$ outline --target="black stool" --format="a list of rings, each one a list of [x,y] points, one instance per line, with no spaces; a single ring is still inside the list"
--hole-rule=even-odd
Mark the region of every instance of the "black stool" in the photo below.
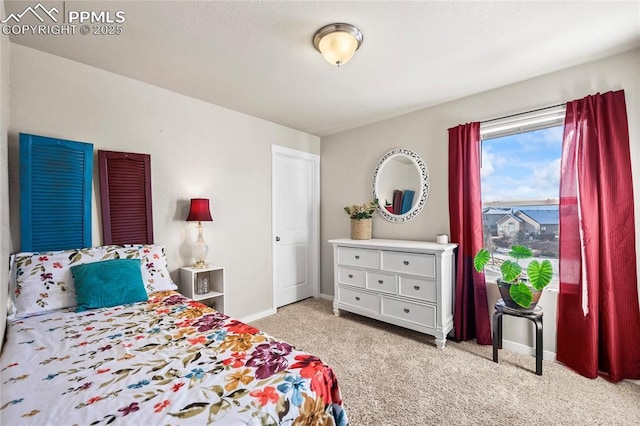
[[[543,345],[543,312],[541,307],[537,306],[532,310],[524,310],[514,309],[506,306],[503,299],[499,299],[495,306],[495,312],[493,316],[493,361],[498,363],[498,349],[502,347],[502,316],[506,314],[511,316],[525,318],[532,321],[535,325],[536,329],[536,375],[542,375]]]

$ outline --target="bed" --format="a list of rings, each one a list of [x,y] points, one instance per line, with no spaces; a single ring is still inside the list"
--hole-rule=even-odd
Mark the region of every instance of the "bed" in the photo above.
[[[347,425],[348,421],[343,407],[337,380],[332,369],[314,356],[178,293],[168,274],[163,246],[104,247],[46,253],[26,253],[12,256],[10,286],[12,303],[4,348],[0,360],[0,424],[65,425],[96,425],[119,424],[152,425],[205,424],[228,425]],[[116,300],[131,287],[126,270],[134,271],[132,265],[138,268],[145,295],[138,301],[116,305],[108,288],[116,286]],[[102,288],[97,294],[107,294],[110,303],[100,299],[97,304],[114,306],[86,306],[86,284],[81,273],[89,270],[89,282]]]

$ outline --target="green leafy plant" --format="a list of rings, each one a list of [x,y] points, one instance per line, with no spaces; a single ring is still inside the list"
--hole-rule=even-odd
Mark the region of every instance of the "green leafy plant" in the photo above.
[[[532,252],[529,248],[518,245],[514,245],[509,252],[509,256],[515,260],[505,260],[500,267],[502,279],[497,281],[499,286],[508,286],[511,297],[518,305],[525,308],[529,307],[533,299],[533,293],[531,288],[541,291],[551,282],[553,275],[553,268],[550,260],[544,260],[540,262],[536,260],[532,260],[529,264],[525,273],[518,261],[529,258],[533,256]],[[474,258],[474,267],[478,272],[482,272],[487,264],[491,259],[491,253],[487,250],[483,248],[478,252]]]
[[[377,198],[371,201],[372,202],[361,204],[356,204],[349,206],[344,207],[344,210],[349,214],[350,218],[358,220],[371,218],[376,209],[378,202]]]

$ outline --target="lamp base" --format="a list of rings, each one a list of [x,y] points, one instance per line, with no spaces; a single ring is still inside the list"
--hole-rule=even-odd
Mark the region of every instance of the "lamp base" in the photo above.
[[[208,266],[208,265],[205,261],[209,250],[208,246],[205,242],[202,235],[202,224],[199,220],[198,225],[198,236],[196,241],[192,247],[193,256],[195,260],[194,268],[204,268]]]

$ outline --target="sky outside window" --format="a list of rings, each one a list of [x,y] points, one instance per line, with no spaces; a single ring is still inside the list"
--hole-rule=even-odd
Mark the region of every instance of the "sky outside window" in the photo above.
[[[559,182],[563,125],[550,128],[485,140],[482,143],[482,160],[481,177],[482,199],[483,203],[495,201],[536,200],[559,199]]]

